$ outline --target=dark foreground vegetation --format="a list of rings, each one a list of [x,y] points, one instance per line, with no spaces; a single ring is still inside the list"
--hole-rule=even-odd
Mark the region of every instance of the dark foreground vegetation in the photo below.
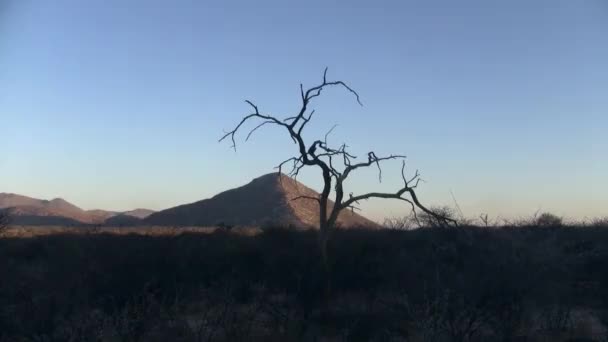
[[[269,229],[253,237],[221,230],[210,234],[186,234],[174,236],[156,236],[97,234],[84,235],[72,234],[0,239],[0,341],[287,341],[296,340],[371,341],[602,341],[608,337],[603,327],[608,323],[608,229],[604,226],[571,227],[542,225],[526,227],[390,230],[373,231],[361,230],[337,231],[330,241],[331,301],[324,302],[322,268],[318,252],[316,233]]]

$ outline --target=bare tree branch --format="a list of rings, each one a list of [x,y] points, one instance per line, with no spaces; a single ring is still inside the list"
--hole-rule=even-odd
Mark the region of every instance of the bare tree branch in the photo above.
[[[251,136],[256,130],[265,125],[271,123],[273,123],[273,121],[265,121],[258,125],[249,132],[245,140],[248,141]]]
[[[334,124],[331,128],[325,135],[324,139],[324,143],[327,147],[327,139],[328,137],[338,125],[336,124]]]
[[[305,125],[309,122],[310,118],[307,120],[304,119],[304,115],[311,100],[316,97],[320,96],[321,92],[325,87],[332,86],[341,86],[347,90],[355,96],[358,103],[362,106],[360,99],[359,94],[344,82],[340,81],[327,82],[327,72],[328,68],[325,68],[323,76],[323,81],[320,85],[310,88],[304,92],[302,84],[300,87],[302,102],[302,106],[299,113],[291,123],[290,125],[292,129],[301,121],[299,120],[304,120],[301,126],[298,130],[299,133],[301,133]]]
[[[297,176],[299,172],[305,165],[302,161],[302,157],[292,157],[282,162],[276,167],[278,170],[279,174],[281,174],[283,165],[288,164],[286,163],[292,162],[292,169],[287,174],[292,177],[297,177]]]
[[[244,117],[237,126],[233,130],[228,132],[220,138],[218,142],[224,141],[227,137],[230,137],[232,142],[232,147],[236,152],[236,147],[235,136],[238,131],[242,125],[250,119],[255,118],[260,118],[265,120],[269,123],[277,124],[277,125],[285,127],[289,127],[290,126],[283,122],[272,116],[264,115],[260,114],[258,107],[248,100],[244,101],[251,106],[255,111],[255,112]],[[251,134],[260,127],[267,123],[262,123],[252,130],[248,135],[248,139]]]
[[[302,199],[314,200],[319,203],[320,203],[320,199],[317,197],[301,195],[293,198],[290,200],[294,201]]]
[[[372,151],[368,153],[368,161],[355,164],[351,165],[347,165],[344,171],[344,178],[348,177],[351,172],[359,168],[372,166],[372,164],[376,164],[378,168],[379,172],[379,180],[381,183],[382,175],[382,171],[380,166],[380,162],[388,160],[399,159],[406,159],[406,155],[391,155],[387,157],[377,157],[375,153]]]

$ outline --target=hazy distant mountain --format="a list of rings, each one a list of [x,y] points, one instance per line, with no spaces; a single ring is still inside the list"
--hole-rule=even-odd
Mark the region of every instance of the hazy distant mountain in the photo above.
[[[128,215],[124,214],[120,214],[109,218],[104,221],[104,226],[119,227],[137,226],[142,224],[142,219],[135,216]]]
[[[149,216],[154,213],[155,213],[155,211],[147,209],[139,208],[137,209],[120,213],[122,215],[124,215],[134,217],[141,219],[143,219]]]
[[[8,193],[0,193],[0,209],[8,209],[11,213],[11,223],[18,225],[77,225],[104,224],[109,219],[118,215],[127,215],[138,220],[149,215],[152,211],[145,209],[138,209],[124,213],[104,210],[84,210],[60,198],[56,198],[51,200],[38,199],[16,194]]]
[[[5,209],[10,209],[12,216],[12,222],[15,224],[44,224],[55,225],[59,222],[66,222],[71,224],[86,223],[84,224],[95,223],[96,216],[88,213],[80,208],[60,198],[56,198],[52,200],[37,199],[10,193],[0,193],[0,208]]]
[[[95,210],[87,210],[86,212],[92,222],[100,223],[105,221],[110,218],[120,214],[120,212],[102,210],[98,209],[93,209]]]
[[[241,226],[283,225],[290,225],[302,227],[318,227],[318,203],[308,199],[292,200],[299,195],[318,196],[318,193],[284,174],[280,178],[278,173],[271,173],[255,179],[247,185],[223,192],[211,198],[189,204],[179,206],[154,213],[142,221],[142,224],[166,226],[211,226],[221,224]],[[345,209],[339,217],[338,223],[346,227],[361,226],[374,227],[378,225],[360,215]]]
[[[7,208],[21,206],[36,206],[41,205],[41,200],[28,197],[11,193],[0,193],[0,208]],[[48,203],[50,201],[43,201]]]
[[[142,224],[142,219],[146,218],[155,212],[151,210],[145,209],[137,209],[121,213],[120,213],[105,220],[104,224],[108,226],[136,226]]]

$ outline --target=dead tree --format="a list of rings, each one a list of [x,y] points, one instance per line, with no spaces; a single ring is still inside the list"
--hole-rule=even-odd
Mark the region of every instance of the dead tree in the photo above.
[[[310,108],[312,101],[321,94],[325,88],[336,86],[344,89],[353,94],[357,102],[361,105],[359,94],[343,81],[327,81],[327,67],[323,74],[323,79],[321,84],[305,90],[302,84],[300,84],[301,105],[297,113],[293,116],[283,119],[261,112],[256,104],[248,100],[244,101],[252,108],[252,112],[244,117],[233,130],[225,133],[219,140],[220,142],[230,137],[232,147],[236,150],[235,134],[249,121],[254,121],[256,125],[247,133],[246,140],[250,138],[254,132],[264,126],[269,125],[279,126],[286,131],[298,150],[298,154],[280,163],[278,167],[280,177],[283,166],[288,165],[292,168],[288,174],[292,177],[296,178],[302,168],[311,166],[319,168],[322,174],[324,185],[319,197],[299,196],[291,200],[309,200],[316,201],[319,205],[319,231],[321,256],[326,269],[328,268],[327,255],[327,245],[330,234],[336,225],[340,212],[347,208],[356,209],[355,205],[361,201],[376,198],[400,200],[410,205],[414,214],[419,210],[431,216],[446,225],[457,224],[453,220],[435,213],[421,204],[415,191],[420,181],[420,175],[417,170],[411,178],[405,176],[405,155],[378,156],[371,150],[363,161],[354,162],[358,158],[347,151],[347,145],[343,144],[337,148],[329,146],[326,139],[335,126],[328,131],[323,140],[316,140],[309,144],[303,139],[303,132],[312,119],[315,111]],[[377,167],[380,182],[382,178],[382,171],[381,164],[389,160],[402,160],[401,172],[403,183],[399,189],[392,193],[374,192],[359,194],[351,193],[347,196],[343,185],[346,179],[357,170],[368,167]],[[334,203],[331,207],[329,200],[333,185]]]

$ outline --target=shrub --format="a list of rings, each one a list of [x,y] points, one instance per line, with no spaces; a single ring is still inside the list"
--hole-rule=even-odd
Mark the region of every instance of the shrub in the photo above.
[[[563,225],[563,219],[560,217],[556,215],[551,213],[545,212],[536,217],[536,221],[535,224],[539,226],[550,227],[559,227]]]

